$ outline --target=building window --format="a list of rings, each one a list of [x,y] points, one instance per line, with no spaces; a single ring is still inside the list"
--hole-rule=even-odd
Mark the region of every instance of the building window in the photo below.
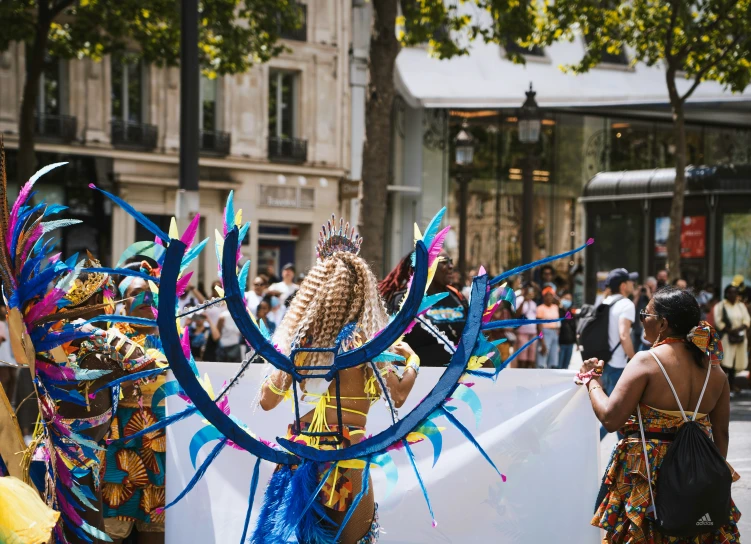
[[[606,64],[612,64],[617,65],[628,66],[629,62],[628,56],[627,56],[625,51],[622,48],[619,53],[614,53],[608,52],[607,48],[601,52],[600,62]],[[587,45],[591,42],[591,38],[587,35],[585,35],[584,38]]]
[[[298,24],[292,28],[279,28],[279,34],[284,39],[299,41],[307,41],[307,5],[299,3],[297,3],[296,6],[298,10]]]
[[[46,56],[43,62],[43,68],[39,80],[39,91],[37,101],[37,114],[40,116],[57,116],[63,114],[63,95],[65,75],[64,69],[64,65],[60,60],[50,56]]]
[[[113,57],[112,62],[111,80],[112,114],[113,119],[131,123],[142,123],[144,106],[144,86],[143,67],[141,62],[135,62],[123,57]]]
[[[269,136],[286,139],[295,137],[297,133],[297,110],[298,74],[294,72],[278,71],[271,70],[270,74],[269,97]]]
[[[218,122],[218,82],[217,78],[211,79],[202,75],[201,81],[200,92],[201,113],[199,120],[201,130],[209,132],[214,132],[219,129]]]
[[[544,49],[536,45],[532,45],[528,47],[524,47],[520,45],[515,42],[507,42],[504,47],[508,56],[512,55],[519,55],[527,57],[544,57],[545,55]]]

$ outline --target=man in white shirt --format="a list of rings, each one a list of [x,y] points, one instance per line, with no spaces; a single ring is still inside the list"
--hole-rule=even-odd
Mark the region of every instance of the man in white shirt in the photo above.
[[[282,281],[271,285],[266,293],[276,297],[279,299],[279,305],[275,311],[273,311],[274,315],[272,320],[279,325],[286,311],[286,307],[285,303],[287,299],[299,289],[299,285],[294,283],[295,273],[295,266],[291,263],[287,263],[282,269]]]
[[[601,381],[603,389],[609,396],[612,392],[621,376],[629,360],[634,357],[635,352],[631,336],[631,331],[636,315],[635,305],[631,298],[634,291],[634,281],[639,278],[637,273],[629,273],[626,269],[620,268],[611,271],[607,276],[606,285],[612,294],[606,297],[602,303],[610,306],[608,335],[609,341],[609,346],[612,351],[611,359],[605,365]],[[607,434],[604,428],[601,428],[601,438]]]
[[[265,292],[267,285],[266,279],[262,276],[258,276],[253,280],[252,289],[245,294],[246,298],[247,309],[255,318],[258,306],[265,296]]]

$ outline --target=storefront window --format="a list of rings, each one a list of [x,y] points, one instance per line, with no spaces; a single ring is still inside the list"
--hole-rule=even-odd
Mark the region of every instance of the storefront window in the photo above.
[[[722,278],[721,289],[730,284],[735,275],[743,275],[747,282],[751,275],[751,214],[725,214],[723,218],[722,270]]]

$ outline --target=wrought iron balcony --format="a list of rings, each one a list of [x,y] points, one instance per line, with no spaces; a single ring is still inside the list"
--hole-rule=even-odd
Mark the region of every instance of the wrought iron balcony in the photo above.
[[[40,138],[66,142],[72,141],[76,138],[77,125],[77,121],[75,117],[66,115],[49,115],[43,114],[35,116],[35,134]]]
[[[307,161],[307,140],[295,138],[289,138],[272,136],[268,138],[268,158],[272,161],[286,162],[303,163]]]
[[[299,27],[295,28],[284,28],[280,29],[280,34],[281,38],[297,41],[307,41],[307,6],[303,4],[298,4],[298,8],[300,11],[300,19],[301,23]]]
[[[223,156],[229,154],[231,143],[231,137],[230,133],[221,131],[214,131],[200,130],[200,151]]]
[[[111,120],[111,141],[114,146],[139,148],[140,149],[151,150],[155,148],[157,144],[157,137],[158,131],[156,126],[148,124],[119,120]]]

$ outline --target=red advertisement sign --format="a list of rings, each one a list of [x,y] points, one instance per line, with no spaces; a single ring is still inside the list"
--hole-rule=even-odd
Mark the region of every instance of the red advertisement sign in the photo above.
[[[706,220],[705,216],[694,216],[692,217],[684,217],[681,230],[681,256],[684,258],[704,258],[706,254]],[[666,217],[662,217],[655,220],[655,255],[658,257],[667,257],[667,252],[666,245],[670,224],[670,219]]]

